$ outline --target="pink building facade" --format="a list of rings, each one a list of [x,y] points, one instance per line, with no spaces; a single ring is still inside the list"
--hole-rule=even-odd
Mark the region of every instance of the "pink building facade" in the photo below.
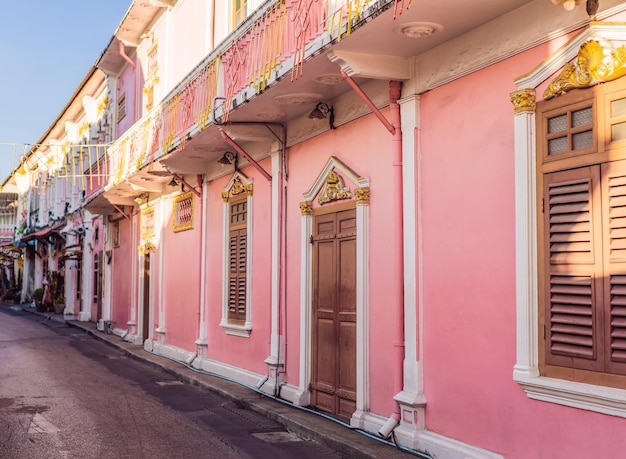
[[[250,386],[299,406],[308,406],[352,426],[438,458],[619,457],[626,446],[626,396],[621,299],[621,163],[626,157],[622,104],[626,3],[604,0],[597,12],[578,5],[570,12],[549,1],[483,2],[474,9],[442,2],[250,2],[240,25],[229,2],[184,1],[134,3],[96,66],[105,73],[111,99],[113,143],[107,149],[105,183],[84,199],[88,232],[82,241],[85,294],[80,298],[80,320],[90,320],[149,351]]]

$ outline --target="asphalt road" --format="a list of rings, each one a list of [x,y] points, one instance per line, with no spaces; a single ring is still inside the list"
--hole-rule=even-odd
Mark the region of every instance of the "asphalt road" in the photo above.
[[[288,432],[278,423],[200,388],[179,382],[174,376],[135,360],[126,358],[122,352],[75,328],[3,306],[0,310],[0,458],[14,459],[93,458],[173,459],[216,458],[340,458],[338,454],[316,443],[303,440]]]

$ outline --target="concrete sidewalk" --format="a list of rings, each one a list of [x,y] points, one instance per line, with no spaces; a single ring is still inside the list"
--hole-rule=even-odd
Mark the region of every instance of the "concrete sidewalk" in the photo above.
[[[66,320],[62,315],[36,312],[29,304],[18,305],[24,311],[32,313],[50,320],[64,322],[70,326],[80,329],[100,340],[123,351],[127,356],[154,366],[174,375],[183,382],[195,385],[220,395],[226,399],[235,401],[249,409],[264,415],[280,423],[289,431],[305,439],[313,440],[330,448],[349,458],[382,458],[387,459],[417,457],[430,457],[404,448],[400,449],[387,442],[382,442],[369,435],[352,429],[316,413],[298,408],[291,404],[261,394],[245,386],[213,376],[198,372],[181,363],[151,353],[138,346],[124,341],[118,336],[99,331],[94,323]]]

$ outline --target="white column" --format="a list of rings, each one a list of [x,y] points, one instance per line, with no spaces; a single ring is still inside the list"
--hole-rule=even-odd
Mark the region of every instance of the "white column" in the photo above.
[[[426,402],[423,392],[422,355],[422,299],[420,286],[422,282],[421,265],[421,211],[420,198],[421,194],[420,171],[420,95],[412,94],[400,100],[402,131],[403,194],[404,256],[404,318],[405,352],[403,366],[403,390],[393,398],[400,404],[401,414],[401,424],[397,431],[398,435],[409,438],[407,444],[414,444],[417,432],[424,429],[424,409]]]
[[[312,203],[309,201],[300,204],[302,216],[301,221],[301,264],[300,271],[301,275],[300,284],[300,309],[302,316],[300,322],[300,355],[299,359],[300,365],[299,383],[298,390],[296,397],[292,402],[298,405],[307,406],[310,402],[310,394],[308,387],[310,380],[311,344],[311,325],[312,283],[312,244],[309,242],[312,235],[313,220],[312,211]]]
[[[278,387],[278,368],[284,364],[283,358],[280,354],[281,345],[280,324],[280,287],[281,283],[280,276],[280,261],[282,241],[281,240],[281,230],[282,220],[281,216],[282,202],[282,184],[281,155],[279,151],[275,151],[271,155],[272,180],[271,187],[271,213],[272,217],[271,230],[271,326],[270,355],[265,359],[265,363],[269,366],[269,379],[267,383],[270,388]]]
[[[82,222],[82,227],[85,229],[81,248],[83,256],[78,262],[82,264],[81,269],[82,279],[77,279],[81,284],[80,312],[78,318],[79,321],[89,321],[91,318],[91,307],[93,300],[93,295],[92,290],[93,284],[92,280],[93,274],[93,244],[90,243],[92,235],[91,221],[90,217],[85,217]]]
[[[208,261],[207,254],[208,209],[209,205],[209,189],[208,182],[203,180],[202,189],[201,206],[200,210],[201,214],[201,239],[200,282],[200,294],[199,305],[200,311],[198,339],[194,342],[197,346],[197,354],[200,359],[207,358],[207,326],[208,304],[206,298],[206,284],[205,280],[207,275],[207,265]],[[194,366],[200,367],[200,362],[196,362]]]
[[[536,227],[536,182],[535,109],[535,89],[523,89],[512,93],[511,98],[515,110],[514,129],[515,155],[515,203],[516,237],[516,296],[517,330],[516,363],[514,367],[514,379],[521,380],[539,376],[538,367],[538,318],[537,271],[537,248],[535,235]]]
[[[158,254],[158,270],[155,276],[150,276],[151,283],[154,281],[158,282],[158,310],[157,321],[158,325],[156,329],[157,336],[155,337],[160,343],[164,344],[166,331],[165,314],[164,289],[165,285],[164,274],[165,242],[165,237],[164,222],[165,218],[164,211],[164,204],[165,200],[162,197],[159,201],[159,212],[158,223],[155,220],[155,227],[158,228],[158,241],[154,254]],[[154,309],[154,302],[151,300],[152,309]],[[152,255],[151,257],[151,265],[153,262]],[[154,272],[151,268],[151,273]]]

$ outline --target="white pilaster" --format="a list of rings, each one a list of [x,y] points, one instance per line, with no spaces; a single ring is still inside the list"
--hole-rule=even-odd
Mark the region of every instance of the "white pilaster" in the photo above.
[[[279,309],[280,305],[281,285],[281,276],[280,261],[282,250],[282,240],[281,236],[282,222],[282,183],[281,150],[272,152],[271,157],[272,180],[271,185],[271,214],[272,218],[271,223],[271,324],[270,355],[264,360],[269,368],[269,378],[267,382],[268,387],[275,388],[279,387],[279,369],[283,364],[283,356],[280,355],[281,346],[280,323],[279,325],[280,313]]]

